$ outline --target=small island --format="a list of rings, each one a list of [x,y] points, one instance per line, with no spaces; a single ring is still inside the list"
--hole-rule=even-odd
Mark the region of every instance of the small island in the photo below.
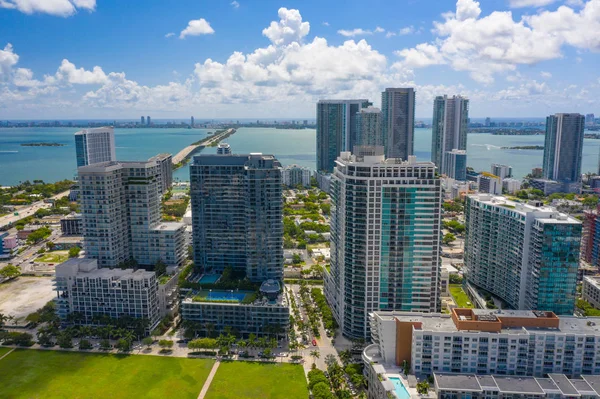
[[[508,149],[515,150],[513,149],[520,150],[544,150],[544,146],[516,146],[514,147],[502,147],[502,149]]]
[[[20,144],[21,146],[32,147],[59,147],[64,146],[64,144],[56,143],[51,143],[40,142],[36,143],[24,143]]]

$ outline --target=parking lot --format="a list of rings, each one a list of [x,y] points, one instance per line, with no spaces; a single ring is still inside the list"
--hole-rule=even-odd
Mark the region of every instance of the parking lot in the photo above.
[[[13,316],[18,319],[24,318],[29,314],[40,308],[53,298],[57,294],[53,291],[52,278],[48,277],[20,277],[15,280],[7,283],[0,284],[0,313]]]

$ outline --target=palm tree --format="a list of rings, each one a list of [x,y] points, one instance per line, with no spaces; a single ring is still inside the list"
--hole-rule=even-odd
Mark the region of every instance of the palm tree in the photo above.
[[[350,350],[348,349],[345,350],[340,352],[339,355],[340,359],[344,365],[346,365],[351,362],[352,358],[352,355]]]
[[[333,365],[337,364],[337,361],[334,355],[332,354],[327,354],[324,360],[328,368],[332,366]]]
[[[81,338],[88,338],[92,336],[93,335],[93,331],[91,327],[89,326],[81,326],[79,330],[79,334]]]
[[[314,350],[310,352],[310,356],[313,357],[313,363],[316,363],[316,359],[320,358],[320,352],[316,350]]]

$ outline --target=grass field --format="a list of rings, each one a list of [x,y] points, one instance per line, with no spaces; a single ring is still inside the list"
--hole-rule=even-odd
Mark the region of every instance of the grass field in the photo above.
[[[301,365],[265,363],[243,362],[225,362],[221,363],[206,395],[206,399],[254,399],[258,398],[267,399],[306,399],[308,395],[307,382]]]
[[[1,357],[10,351],[13,348],[1,347],[0,348],[0,357]]]
[[[169,397],[186,398],[197,398],[214,362],[208,359],[192,359],[168,357],[112,355],[91,354],[18,349],[0,361],[0,375],[3,381],[0,391],[0,398],[131,398],[165,398]]]
[[[49,252],[43,255],[36,259],[37,262],[52,263],[61,263],[67,260],[68,258],[68,251],[52,251],[54,252]]]
[[[461,284],[450,284],[449,287],[451,294],[459,308],[474,308],[469,297],[467,295],[462,288]]]

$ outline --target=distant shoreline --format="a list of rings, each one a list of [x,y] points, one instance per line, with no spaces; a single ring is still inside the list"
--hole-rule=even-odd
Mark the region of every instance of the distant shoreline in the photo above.
[[[544,146],[537,146],[533,145],[535,146],[524,146],[506,147],[501,147],[501,149],[518,150],[544,150]]]
[[[50,143],[41,142],[37,143],[23,143],[19,144],[22,146],[29,147],[60,147],[65,146],[65,144],[55,143]]]

